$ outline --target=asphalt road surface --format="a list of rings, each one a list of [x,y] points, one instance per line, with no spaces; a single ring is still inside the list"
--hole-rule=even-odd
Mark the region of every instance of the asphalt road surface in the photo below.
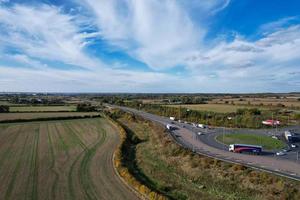
[[[149,113],[127,107],[113,106],[111,107],[116,107],[128,112],[134,113],[152,121],[157,122],[165,126],[172,123],[176,130],[170,131],[170,133],[174,140],[180,145],[186,148],[188,148],[197,153],[211,157],[228,162],[242,164],[249,167],[286,177],[296,180],[300,180],[300,155],[297,161],[297,152],[291,152],[291,155],[285,157],[279,157],[274,155],[274,152],[266,152],[265,155],[257,155],[243,154],[233,153],[228,151],[228,147],[222,144],[217,142],[214,138],[216,135],[230,132],[230,129],[220,128],[208,129],[206,130],[194,127],[189,124],[174,122],[168,118],[155,115]],[[258,130],[238,129],[248,132],[253,131],[257,133],[270,134],[270,135],[275,134],[270,130]],[[196,134],[200,131],[206,133],[200,136]],[[280,132],[278,129],[276,133]]]

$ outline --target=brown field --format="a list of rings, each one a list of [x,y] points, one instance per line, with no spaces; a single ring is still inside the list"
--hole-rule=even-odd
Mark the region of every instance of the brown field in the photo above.
[[[112,162],[112,155],[120,140],[117,129],[107,120],[103,118],[97,118],[93,119],[65,120],[57,121],[4,124],[0,125],[0,199],[60,199],[138,199],[122,183],[115,173]]]
[[[32,119],[42,118],[67,117],[86,116],[92,116],[100,114],[96,112],[52,112],[46,113],[48,112],[43,112],[41,113],[0,113],[0,123],[1,121],[12,120],[19,120],[23,119],[27,120]]]
[[[279,103],[280,104],[284,105],[286,107],[299,107],[300,109],[300,101],[298,101],[298,97],[294,97],[296,98],[278,98],[280,99],[273,98],[224,98],[222,99],[218,98],[211,101],[208,103],[219,103],[224,104],[226,100],[227,101],[230,103],[232,102],[237,105],[248,105],[250,102],[250,105],[257,105],[270,106],[277,107]],[[244,100],[242,101],[240,101],[240,99]]]

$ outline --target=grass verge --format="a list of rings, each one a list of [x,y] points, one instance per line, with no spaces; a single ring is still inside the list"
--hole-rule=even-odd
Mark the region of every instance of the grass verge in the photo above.
[[[119,146],[115,152],[113,158],[114,166],[122,179],[132,188],[139,194],[142,199],[166,200],[167,198],[144,184],[142,179],[140,179],[140,176],[136,176],[138,172],[134,158],[135,154],[134,151],[136,142],[135,139],[131,133],[126,131],[122,125],[116,121],[115,121],[108,117],[111,122],[115,124],[118,128],[120,132],[121,142]]]
[[[272,138],[272,137],[264,135],[250,134],[235,133],[233,134],[229,134],[219,135],[215,138],[219,141],[226,144],[242,144],[259,145],[263,147],[263,149],[271,150],[275,150],[284,148],[286,146],[284,142],[280,140]]]

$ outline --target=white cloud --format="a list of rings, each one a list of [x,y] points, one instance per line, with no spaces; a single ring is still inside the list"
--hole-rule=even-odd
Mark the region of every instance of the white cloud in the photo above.
[[[178,77],[156,72],[139,72],[124,70],[118,70],[104,69],[93,71],[71,70],[62,70],[50,68],[41,69],[23,68],[9,67],[1,65],[0,68],[0,91],[33,91],[66,92],[111,92],[138,92],[149,91],[158,92],[162,89],[160,86],[169,82],[176,82]],[[173,87],[166,87],[166,92],[171,89]]]
[[[196,9],[200,12],[204,12],[202,13],[213,15],[221,11],[227,7],[230,4],[231,0],[206,0],[202,1],[196,0],[192,0],[188,1],[182,0],[181,2],[184,4],[188,5],[189,8]]]
[[[264,34],[268,34],[279,30],[283,28],[282,27],[289,25],[290,25],[291,22],[295,21],[299,21],[299,17],[293,16],[291,17],[287,17],[279,19],[279,20],[264,24],[260,27],[259,28],[259,32],[262,32]]]
[[[48,65],[30,57],[26,55],[22,54],[15,54],[9,55],[11,54],[7,54],[3,55],[0,55],[0,59],[5,60],[6,60],[13,63],[17,63],[23,66],[24,67],[34,68],[39,69],[44,69],[49,67]]]
[[[92,59],[84,53],[84,48],[87,43],[89,38],[97,36],[95,33],[84,33],[76,23],[77,17],[79,16],[74,16],[63,14],[59,8],[53,6],[41,5],[35,7],[31,6],[17,5],[10,8],[6,7],[0,7],[0,26],[2,29],[0,36],[0,46],[4,47],[13,48],[26,54],[33,57],[37,57],[54,61],[61,61],[69,64],[80,65],[84,67],[91,68],[95,67],[99,62]]]
[[[200,44],[206,30],[198,25],[194,24],[186,10],[176,1],[166,0],[167,1],[153,0],[146,1],[130,0],[121,2],[116,0],[106,1],[86,0],[87,5],[94,13],[96,17],[96,21],[103,37],[111,44],[115,45],[124,49],[132,56],[144,62],[153,68],[158,69],[162,67],[171,67],[179,63],[182,52],[194,50]]]
[[[186,65],[195,73],[208,73],[215,72],[219,79],[231,81],[235,82],[240,81],[239,84],[262,82],[266,87],[277,82],[284,83],[300,77],[295,71],[299,71],[300,53],[300,25],[295,25],[288,28],[283,28],[264,37],[255,41],[247,41],[241,37],[237,37],[231,42],[223,42],[212,48],[208,49],[205,51],[198,51],[186,58]]]
[[[274,30],[272,31],[263,31],[264,35],[259,39],[250,41],[237,34],[233,41],[229,42],[219,38],[209,44],[203,42],[209,27],[201,20],[206,20],[227,7],[231,1],[227,0],[196,1],[170,0],[127,0],[123,1],[113,0],[85,0],[83,4],[91,10],[95,18],[99,31],[95,32],[85,32],[86,28],[94,25],[91,17],[87,22],[82,13],[74,10],[70,13],[64,13],[60,7],[38,4],[34,6],[16,4],[11,7],[0,6],[0,44],[1,60],[11,61],[9,66],[0,62],[0,90],[15,91],[42,91],[79,92],[84,91],[117,92],[245,92],[282,91],[286,90],[295,91],[300,89],[299,81],[300,77],[299,69],[300,57],[300,25],[289,25],[290,17],[262,26],[261,30]],[[154,69],[159,70],[180,65],[184,66],[187,70],[176,75],[159,72],[145,72],[131,70],[128,63],[116,62],[110,66],[86,51],[86,47],[99,37],[116,48],[147,64]],[[89,70],[79,70],[75,68],[63,70],[47,61],[56,61],[67,64],[75,65]],[[199,22],[194,19],[195,9],[197,12]],[[16,51],[11,54],[8,50]],[[14,68],[15,63],[20,64]]]

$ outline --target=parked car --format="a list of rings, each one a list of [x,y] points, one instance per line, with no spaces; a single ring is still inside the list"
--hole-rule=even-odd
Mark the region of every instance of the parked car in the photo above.
[[[205,128],[207,127],[203,124],[198,124],[198,127],[201,128]]]
[[[291,144],[292,149],[293,148],[296,148],[298,146],[295,144]]]
[[[277,152],[276,153],[277,156],[282,156],[286,154],[285,152],[281,151]]]

